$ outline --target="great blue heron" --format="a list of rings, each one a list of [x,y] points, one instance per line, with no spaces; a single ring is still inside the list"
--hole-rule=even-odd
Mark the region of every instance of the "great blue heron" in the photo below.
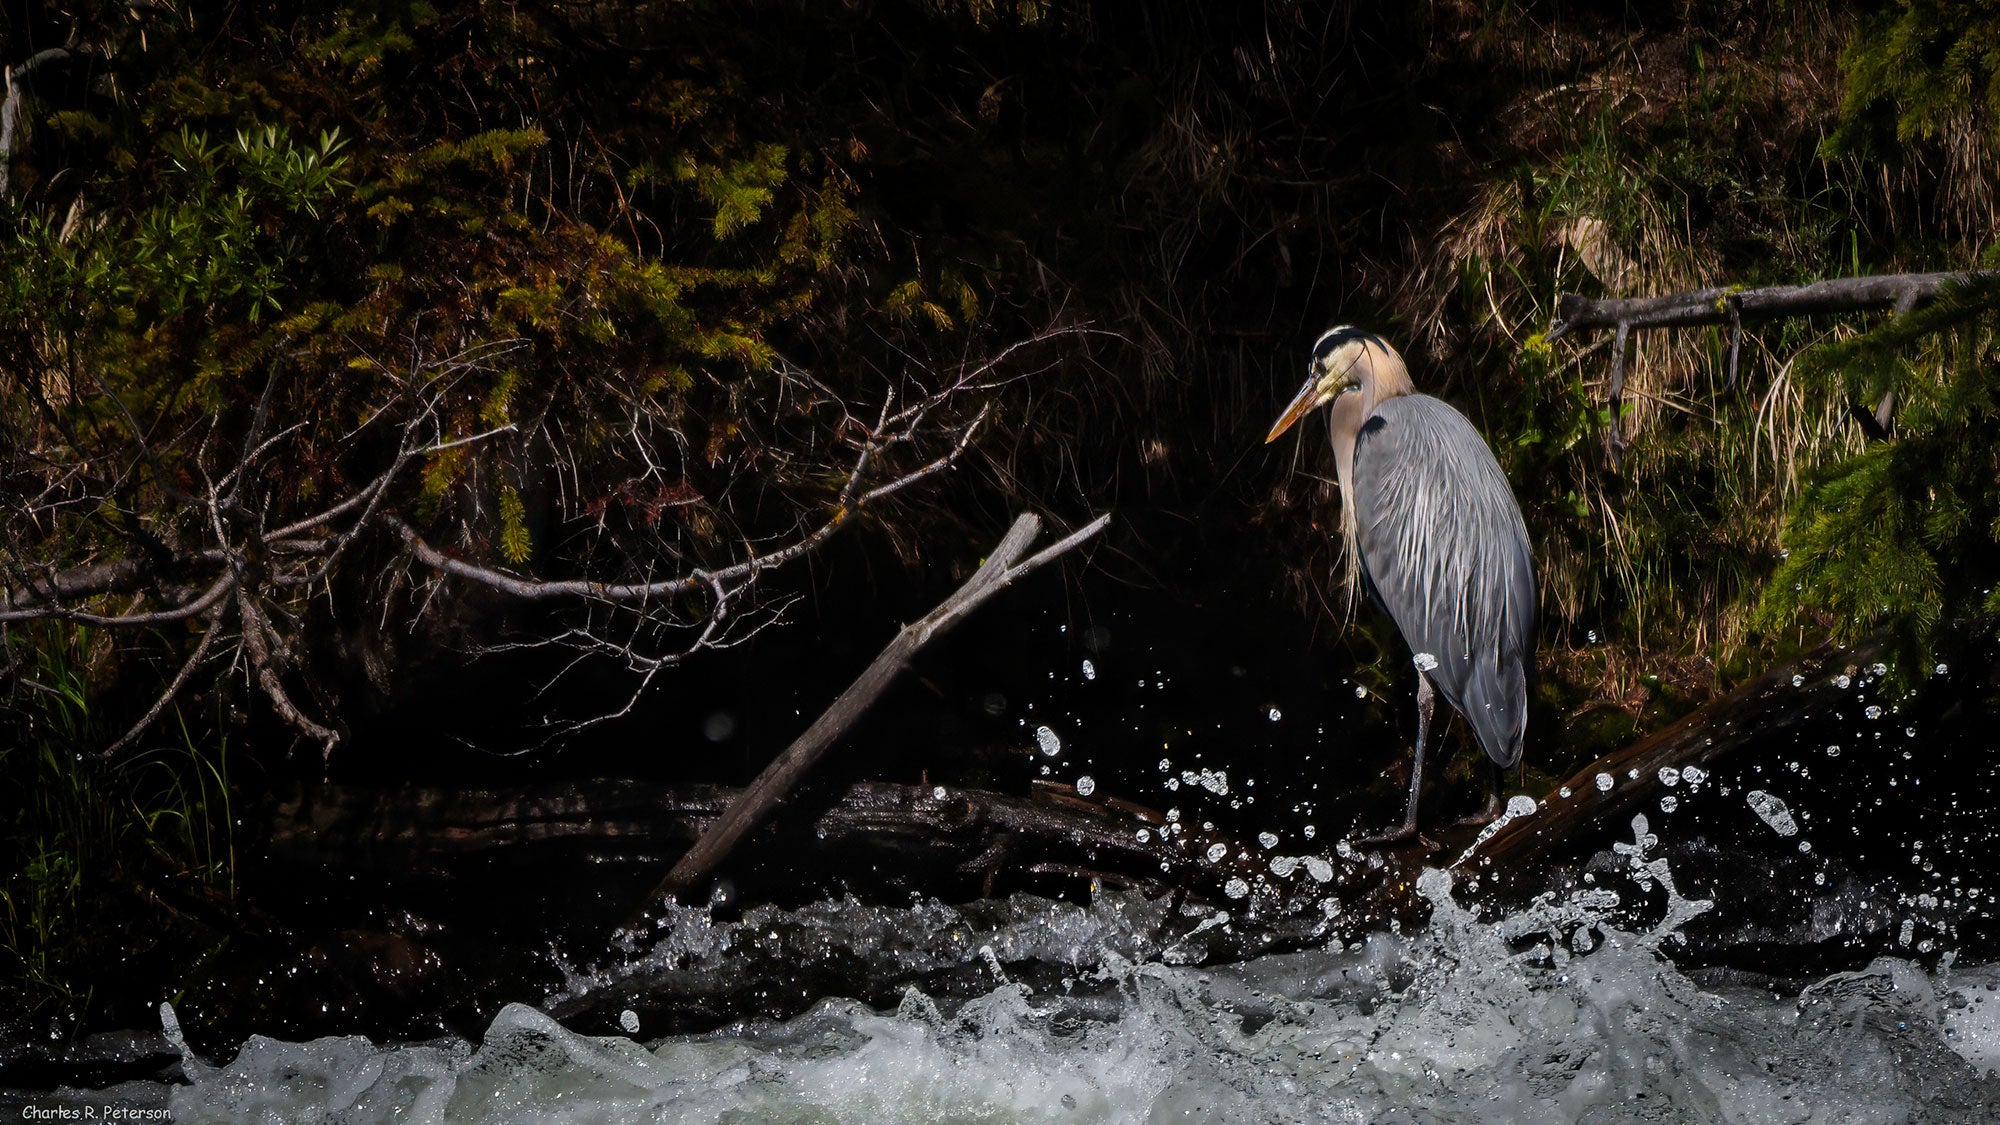
[[[1508,483],[1485,441],[1462,414],[1438,399],[1416,393],[1401,356],[1379,337],[1357,328],[1341,325],[1315,343],[1305,385],[1272,427],[1266,442],[1273,441],[1315,408],[1328,403],[1343,505],[1341,520],[1350,582],[1357,575],[1409,644],[1418,673],[1416,748],[1403,826],[1363,843],[1392,843],[1414,838],[1435,687],[1465,717],[1493,765],[1485,818],[1497,813],[1501,772],[1522,760],[1536,600],[1526,528]]]

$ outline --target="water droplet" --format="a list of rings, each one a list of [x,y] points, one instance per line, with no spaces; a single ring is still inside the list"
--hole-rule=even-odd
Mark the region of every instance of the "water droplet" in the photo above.
[[[1416,669],[1421,672],[1426,672],[1437,669],[1439,662],[1433,654],[1426,652],[1419,652],[1414,655],[1413,662]]]
[[[1241,878],[1232,878],[1224,885],[1224,894],[1231,899],[1240,899],[1246,897],[1249,891],[1249,885]]]
[[[1214,843],[1205,852],[1206,859],[1212,863],[1221,861],[1227,853],[1227,846],[1221,843]]]
[[[1083,775],[1078,778],[1075,784],[1075,791],[1081,796],[1090,796],[1095,792],[1096,783],[1093,777],[1088,775]]]
[[[1871,720],[1878,719],[1883,715],[1883,708],[1877,705],[1870,705],[1864,711],[1865,717]]]
[[[1608,792],[1615,786],[1615,780],[1609,773],[1601,772],[1596,775],[1595,781],[1597,789],[1603,792]]]
[[[941,801],[946,799],[948,795],[947,789],[942,786],[935,786],[932,792],[934,798]]]
[[[1268,711],[1268,719],[1273,722],[1278,722],[1281,718],[1281,711],[1275,707],[1271,707]]]
[[[1678,768],[1669,766],[1659,768],[1657,775],[1660,782],[1665,786],[1671,788],[1677,785],[1683,776]]]
[[[1797,824],[1785,802],[1773,794],[1762,790],[1753,790],[1746,795],[1746,799],[1753,812],[1780,836],[1789,837],[1798,833]]]
[[[1059,754],[1061,750],[1061,740],[1051,728],[1045,725],[1036,727],[1034,734],[1039,749],[1044,755],[1053,757]]]
[[[1833,682],[1836,687],[1841,689],[1845,689],[1851,686],[1851,677],[1845,674],[1841,674],[1833,677]]]
[[[640,1021],[636,1012],[627,1008],[620,1013],[619,1020],[620,1027],[629,1035],[636,1035],[640,1029]]]
[[[1096,677],[1096,668],[1093,662],[1089,658],[1082,661],[1081,669],[1084,680],[1093,681]]]
[[[1276,847],[1279,842],[1279,838],[1274,834],[1267,832],[1263,832],[1258,835],[1258,840],[1261,846],[1267,849]]]
[[[1668,813],[1674,812],[1678,806],[1678,798],[1670,794],[1662,797],[1659,804],[1662,811]]]

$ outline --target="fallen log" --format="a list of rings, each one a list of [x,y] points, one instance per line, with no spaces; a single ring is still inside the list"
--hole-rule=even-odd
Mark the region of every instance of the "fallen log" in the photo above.
[[[1968,271],[1881,275],[1823,280],[1805,285],[1752,288],[1716,288],[1643,298],[1591,298],[1571,292],[1558,295],[1556,313],[1545,339],[1553,341],[1573,331],[1612,328],[1643,329],[1733,324],[1799,316],[1891,309],[1902,311],[1932,301],[1948,286],[1989,278],[1992,274]]]
[[[1669,787],[1663,778],[1684,774],[1689,767],[1707,770],[1738,751],[1775,740],[1825,718],[1837,705],[1852,700],[1855,682],[1872,678],[1880,646],[1870,644],[1849,650],[1829,646],[1771,671],[1629,746],[1583,767],[1538,801],[1535,813],[1511,819],[1467,850],[1453,867],[1464,876],[1496,871],[1515,879],[1534,873],[1549,857],[1622,830],[1634,814],[1656,803]]]
[[[1086,898],[1094,886],[1128,888],[1257,913],[1267,925],[1335,896],[1341,903],[1342,933],[1420,919],[1425,911],[1412,888],[1422,868],[1449,863],[1460,880],[1498,874],[1510,885],[1538,886],[1553,865],[1580,860],[1629,832],[1630,818],[1666,793],[1661,770],[1713,769],[1734,754],[1787,736],[1853,699],[1849,684],[1870,674],[1875,648],[1824,649],[1777,669],[1622,750],[1584,766],[1536,802],[1536,813],[1509,820],[1477,843],[1469,830],[1447,834],[1442,853],[1414,847],[1376,853],[1355,852],[1282,862],[1219,834],[1174,827],[1156,810],[1101,795],[1085,798],[1066,786],[1038,783],[1026,797],[945,786],[870,782],[853,785],[810,816],[786,817],[748,833],[742,873],[754,898],[759,861],[776,859],[794,894],[914,887],[944,898],[970,898],[1017,890]],[[323,784],[299,790],[276,804],[267,829],[270,859],[291,870],[450,878],[484,862],[520,871],[613,867],[655,869],[673,862],[741,796],[728,787],[592,780],[510,789],[374,789]]]
[[[719,820],[741,791],[713,785],[672,786],[623,780],[593,780],[517,789],[368,788],[325,784],[299,790],[276,804],[268,830],[270,860],[295,869],[448,878],[483,860],[502,860],[516,868],[570,864],[656,866],[671,862]],[[789,868],[805,883],[817,869],[826,880],[869,881],[860,853],[897,857],[912,870],[963,872],[990,893],[996,881],[1033,882],[1036,865],[1068,865],[1067,882],[1099,876],[1159,893],[1170,889],[1219,899],[1228,870],[1193,859],[1214,841],[1189,835],[1182,845],[1161,834],[1162,814],[1121,802],[1086,800],[1064,786],[1040,785],[1027,797],[951,787],[869,782],[851,786],[815,817],[789,826],[764,826],[746,840],[746,847],[789,855]]]
[[[1636,330],[1728,324],[1731,330],[1726,365],[1726,386],[1732,390],[1737,382],[1743,323],[1791,317],[1888,309],[1901,314],[1935,299],[1950,286],[1991,280],[1999,275],[1985,270],[1882,275],[1824,280],[1804,285],[1755,288],[1715,288],[1644,298],[1590,298],[1574,293],[1560,293],[1546,340],[1552,342],[1574,331],[1614,329],[1606,398],[1612,420],[1606,436],[1608,461],[1615,470],[1625,445],[1619,429],[1628,338]],[[1873,439],[1886,437],[1894,399],[1887,398],[1873,411],[1855,408],[1856,420]]]

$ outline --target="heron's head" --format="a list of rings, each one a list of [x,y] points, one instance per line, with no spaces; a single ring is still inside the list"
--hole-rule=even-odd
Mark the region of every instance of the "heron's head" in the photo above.
[[[1279,437],[1301,418],[1354,387],[1373,391],[1378,401],[1388,395],[1408,393],[1412,389],[1403,363],[1396,351],[1376,335],[1352,326],[1339,326],[1323,334],[1314,345],[1305,384],[1268,433],[1267,443]]]

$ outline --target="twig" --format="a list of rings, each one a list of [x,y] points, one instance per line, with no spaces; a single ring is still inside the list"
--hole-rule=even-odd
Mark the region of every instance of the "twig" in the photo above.
[[[37,53],[18,66],[6,68],[4,102],[0,102],[0,200],[4,200],[8,192],[23,79],[29,78],[43,64],[69,59],[71,52],[61,48],[50,48]]]
[[[173,679],[139,720],[113,743],[95,752],[93,756],[101,760],[110,758],[133,743],[155,722],[184,686],[196,668],[201,664],[218,635],[222,632],[224,622],[220,613],[204,633],[196,648]]]
[[[806,731],[732,801],[724,813],[671,869],[626,928],[638,930],[645,909],[686,892],[726,858],[744,835],[762,821],[844,731],[870,707],[919,649],[1019,578],[1097,534],[1110,522],[1108,513],[1027,558],[1022,558],[1039,531],[1040,519],[1030,512],[1019,517],[976,574],[924,618],[905,626],[860,675]]]

